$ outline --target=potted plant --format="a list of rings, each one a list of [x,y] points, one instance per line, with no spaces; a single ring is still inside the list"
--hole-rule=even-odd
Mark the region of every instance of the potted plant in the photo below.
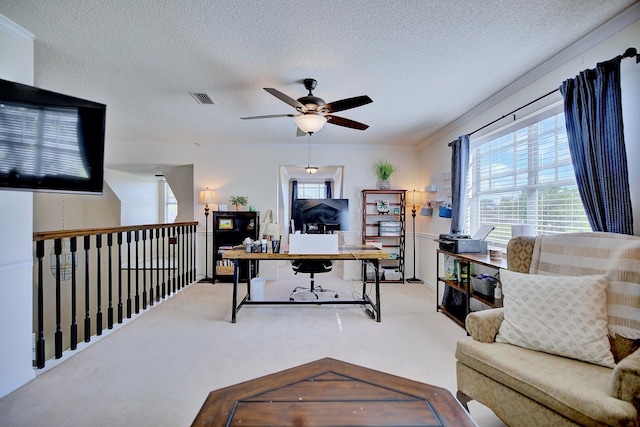
[[[248,198],[245,196],[231,196],[229,200],[231,204],[235,206],[236,210],[240,210],[245,206],[248,204]]]
[[[380,180],[380,184],[379,188],[384,190],[388,190],[391,188],[389,180],[392,173],[396,171],[397,167],[390,162],[386,160],[378,160],[374,165],[374,169],[377,175]]]

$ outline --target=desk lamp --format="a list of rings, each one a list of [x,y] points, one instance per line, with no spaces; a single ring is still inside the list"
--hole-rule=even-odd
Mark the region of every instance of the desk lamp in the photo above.
[[[207,186],[206,190],[201,190],[199,194],[199,204],[205,204],[205,266],[205,277],[198,281],[198,283],[214,283],[214,279],[208,276],[208,222],[209,210],[208,203],[215,203],[215,190],[209,190]]]

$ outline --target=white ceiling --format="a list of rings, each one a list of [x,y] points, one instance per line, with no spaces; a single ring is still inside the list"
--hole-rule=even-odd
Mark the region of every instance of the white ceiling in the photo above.
[[[374,103],[336,114],[371,125],[365,132],[328,124],[313,137],[323,143],[416,145],[628,7],[635,0],[345,0],[325,1],[275,0],[133,0],[1,0],[0,12],[35,35],[35,85],[40,87],[107,104],[107,140],[135,143],[139,141],[176,144],[277,143],[306,141],[298,138],[292,117],[245,121],[239,117],[266,114],[296,113],[293,108],[261,89],[271,86],[296,99],[307,94],[300,80],[310,77],[319,81],[314,94],[328,101],[368,94]],[[198,105],[188,92],[209,93],[217,105]]]

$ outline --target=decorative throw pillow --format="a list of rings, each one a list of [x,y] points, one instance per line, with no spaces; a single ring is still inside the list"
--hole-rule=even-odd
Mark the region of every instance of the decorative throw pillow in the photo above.
[[[503,292],[504,318],[495,341],[508,343],[526,348],[576,359],[595,364],[611,367],[615,366],[608,337],[606,299],[607,280],[605,276],[553,276],[519,273],[502,269],[500,275]]]

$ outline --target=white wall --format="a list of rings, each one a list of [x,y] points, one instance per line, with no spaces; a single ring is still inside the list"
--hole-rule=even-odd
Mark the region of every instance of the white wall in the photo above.
[[[460,120],[449,126],[426,142],[421,154],[421,173],[423,182],[428,183],[431,176],[449,169],[451,154],[448,144],[460,135],[469,133],[519,107],[560,86],[563,81],[572,78],[584,69],[595,67],[597,63],[610,59],[623,53],[628,47],[640,47],[640,20],[638,20],[601,41],[552,70],[548,70],[544,75],[493,107],[475,116]],[[640,66],[632,59],[623,59],[622,64],[623,116],[625,127],[625,138],[634,216],[634,233],[640,236],[640,124],[637,118],[640,114]],[[438,246],[432,239],[442,233],[449,233],[450,220],[441,218],[435,212],[433,217],[421,217],[417,227],[420,233],[418,253],[419,258],[418,265],[419,274],[428,284],[435,285],[435,250]],[[556,93],[518,113],[519,117],[562,99],[560,94]],[[508,123],[508,119],[500,122],[487,130],[503,126]]]
[[[194,190],[193,177],[193,164],[177,166],[161,166],[160,168],[178,203],[178,214],[174,222],[182,222],[193,221],[194,215],[193,207],[199,195],[199,190]]]
[[[267,146],[259,143],[231,144],[214,144],[200,143],[200,147],[194,144],[158,150],[155,143],[142,143],[130,144],[110,142],[109,156],[105,162],[114,164],[129,163],[166,164],[169,158],[176,164],[193,163],[194,176],[193,183],[193,194],[196,201],[198,191],[207,188],[214,189],[219,203],[228,203],[229,196],[240,195],[247,196],[250,204],[263,215],[271,208],[277,218],[278,208],[277,204],[279,187],[278,167],[282,165],[294,165],[307,166],[307,140],[293,136],[285,143]],[[377,178],[373,170],[373,163],[382,156],[401,168],[391,176],[391,187],[408,189],[424,187],[418,173],[419,155],[416,147],[390,147],[349,144],[348,140],[341,144],[323,139],[324,135],[320,132],[312,137],[311,159],[314,165],[334,165],[339,164],[344,166],[344,197],[350,199],[350,230],[346,236],[358,244],[361,240],[361,189],[377,188]],[[204,232],[204,207],[198,203],[193,203],[194,220],[199,222],[199,232]],[[204,254],[203,239],[199,237],[199,258]],[[199,261],[198,272],[204,273],[204,264]],[[407,265],[408,271],[412,271],[412,265]]]
[[[0,191],[0,227],[3,243],[0,247],[0,293],[2,297],[0,304],[0,324],[5,326],[0,329],[0,340],[2,347],[0,354],[0,397],[4,396],[36,376],[32,366],[32,308],[33,304],[32,277],[33,256],[32,235],[32,214],[33,210],[32,193],[26,192]],[[34,72],[34,36],[0,15],[0,78],[32,85]]]
[[[87,195],[52,193],[33,193],[33,228],[35,232],[59,230],[64,229],[76,229],[102,227],[115,227],[120,225],[120,202],[108,185],[104,184],[103,195]]]
[[[134,225],[153,224],[162,222],[159,215],[158,208],[160,202],[159,197],[159,182],[153,177],[142,176],[138,175],[109,169],[105,169],[105,180],[120,202],[120,226]]]

